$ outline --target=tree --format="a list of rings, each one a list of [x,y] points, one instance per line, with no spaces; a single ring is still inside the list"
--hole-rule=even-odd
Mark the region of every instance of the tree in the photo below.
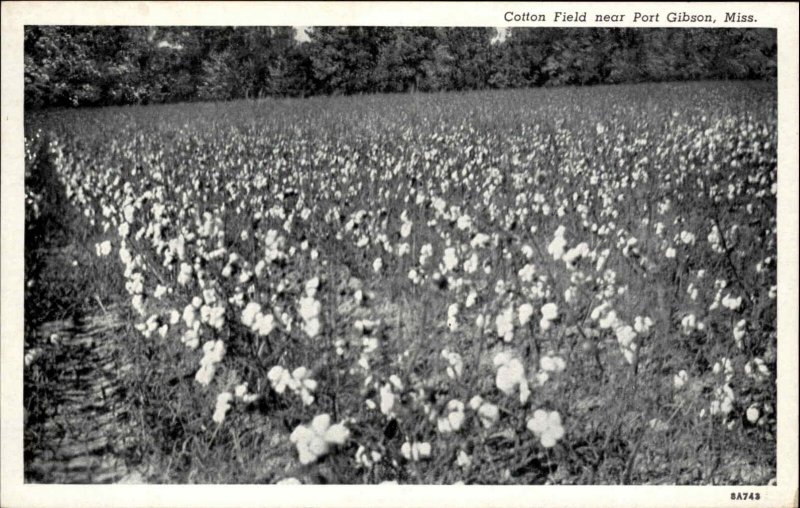
[[[25,107],[143,104],[193,100],[223,100],[272,96],[484,89],[694,79],[768,79],[776,77],[776,31],[771,29],[561,28],[510,28],[504,41],[493,44],[495,28],[467,27],[314,27],[308,31],[310,41],[298,43],[293,27],[131,27],[29,26],[25,28]]]

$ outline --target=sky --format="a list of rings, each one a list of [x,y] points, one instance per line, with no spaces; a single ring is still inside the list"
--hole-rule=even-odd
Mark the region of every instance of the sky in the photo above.
[[[295,40],[296,40],[300,42],[308,41],[309,39],[308,35],[305,33],[305,29],[310,28],[307,26],[294,26],[292,27],[296,30],[295,35]]]
[[[305,31],[309,26],[292,26],[296,30],[295,35],[295,40],[301,42],[310,40]],[[507,27],[496,27],[498,34],[493,42],[502,42],[506,37],[507,31]]]

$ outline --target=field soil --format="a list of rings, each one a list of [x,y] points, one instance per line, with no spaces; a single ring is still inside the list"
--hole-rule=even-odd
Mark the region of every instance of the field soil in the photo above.
[[[94,315],[51,321],[40,325],[36,333],[43,338],[53,337],[50,353],[56,361],[50,380],[51,411],[41,424],[36,446],[26,458],[26,476],[28,481],[47,483],[138,483],[143,477],[129,464],[130,452],[137,438],[131,403],[118,379],[133,366],[115,340],[116,333],[125,325],[113,310]]]

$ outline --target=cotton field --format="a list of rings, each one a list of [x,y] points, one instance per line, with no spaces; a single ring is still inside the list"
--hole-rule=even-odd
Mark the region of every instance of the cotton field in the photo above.
[[[773,83],[711,82],[435,94],[381,95],[112,108],[31,114],[26,125],[29,160],[35,144],[45,141],[66,197],[81,219],[81,245],[95,261],[80,277],[94,278],[124,314],[128,326],[118,343],[136,356],[141,375],[129,388],[142,419],[139,458],[154,465],[152,481],[250,483],[625,484],[768,484],[776,476],[776,91]],[[44,205],[32,194],[26,204],[33,215]]]

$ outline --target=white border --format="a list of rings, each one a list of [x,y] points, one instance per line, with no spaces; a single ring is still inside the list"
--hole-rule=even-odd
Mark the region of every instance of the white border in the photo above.
[[[366,507],[413,506],[611,506],[797,506],[798,412],[798,299],[798,5],[793,3],[520,3],[300,2],[226,3],[130,2],[3,2],[2,7],[2,231],[0,238],[0,342],[2,413],[0,452],[0,507],[32,506],[88,507],[93,506],[362,506]],[[313,25],[578,26],[692,26],[735,27],[754,26],[778,28],[779,147],[778,196],[778,330],[778,394],[778,487],[716,487],[580,486],[572,487],[300,486],[48,486],[23,484],[22,458],[23,234],[23,26],[27,24],[204,25]],[[658,24],[606,23],[505,23],[502,15],[509,10],[550,14],[556,11],[586,11],[590,21],[596,13],[628,13],[662,13]],[[715,14],[717,24],[665,23],[664,16],[672,11]],[[755,14],[757,23],[721,24],[725,12],[735,11]],[[760,492],[761,501],[730,501],[732,491]]]

